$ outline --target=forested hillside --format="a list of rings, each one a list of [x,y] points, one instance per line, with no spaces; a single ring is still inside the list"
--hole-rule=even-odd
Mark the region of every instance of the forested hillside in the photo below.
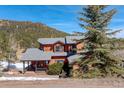
[[[12,56],[15,56],[16,54],[16,57],[27,48],[32,47],[38,47],[38,43],[37,40],[38,38],[49,37],[63,37],[69,34],[66,33],[61,31],[59,31],[53,28],[47,26],[41,23],[35,23],[23,21],[23,22],[16,21],[4,20],[0,20],[0,58],[8,58]]]

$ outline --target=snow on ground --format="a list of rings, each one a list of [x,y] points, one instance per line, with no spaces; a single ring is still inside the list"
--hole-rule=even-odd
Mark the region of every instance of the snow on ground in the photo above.
[[[8,64],[8,62],[4,61],[0,61],[0,65],[5,68],[7,68]]]
[[[12,80],[25,81],[30,81],[43,80],[58,80],[60,78],[49,78],[45,77],[47,78],[43,77],[45,78],[33,77],[0,77],[0,81]]]
[[[15,63],[10,63],[10,68],[19,70],[20,71],[24,70],[23,69],[23,63],[17,63],[13,64]],[[0,61],[0,63],[5,70],[8,66],[8,62],[6,61]],[[27,65],[29,64],[25,64],[25,67],[29,66]]]
[[[48,76],[44,77],[23,77],[25,76],[21,77],[8,77],[2,76],[4,77],[0,77],[0,81],[11,81],[15,80],[20,81],[30,81],[43,80],[57,80],[60,78],[56,77],[46,77]],[[9,67],[10,68],[15,69],[19,71],[22,71],[23,69],[23,63],[11,63]],[[0,61],[0,65],[4,68],[1,69],[5,69],[8,68],[8,62],[6,61]],[[25,67],[29,66],[27,65],[29,64],[25,64]]]
[[[16,68],[17,69],[20,71],[23,71],[23,63],[16,63],[14,64]],[[25,63],[25,67],[27,67],[29,65]]]

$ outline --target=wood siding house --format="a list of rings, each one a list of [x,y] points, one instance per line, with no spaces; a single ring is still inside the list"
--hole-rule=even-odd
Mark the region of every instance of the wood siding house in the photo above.
[[[24,62],[23,63],[24,73],[25,71],[25,63],[26,61],[29,65],[27,69],[29,69],[29,67],[34,68],[34,71],[36,71],[40,69],[47,69],[48,65],[58,62],[63,62],[61,63],[69,62],[68,57],[72,62],[71,57],[71,55],[73,60],[74,57],[72,56],[79,54],[81,49],[84,48],[84,44],[76,41],[77,40],[79,40],[83,38],[82,36],[67,36],[64,38],[40,38],[38,39],[39,45],[40,43],[39,49],[35,48],[31,48],[27,49],[25,53],[22,54],[20,61]]]

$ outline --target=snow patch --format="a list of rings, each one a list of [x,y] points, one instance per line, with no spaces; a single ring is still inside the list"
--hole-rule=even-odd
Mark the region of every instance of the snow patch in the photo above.
[[[9,69],[10,67],[10,69],[13,68],[11,69],[16,69],[20,71],[23,71],[23,63],[17,63],[13,64],[15,63],[10,63]],[[5,69],[7,69],[8,67],[8,62],[4,61],[0,61],[0,65]],[[29,65],[25,63],[25,67],[27,67]]]

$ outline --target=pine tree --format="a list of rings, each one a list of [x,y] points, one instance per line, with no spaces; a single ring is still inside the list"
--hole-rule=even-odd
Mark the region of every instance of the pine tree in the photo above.
[[[85,29],[86,29],[86,32],[84,33],[83,34],[85,38],[79,41],[84,42],[86,43],[85,48],[86,52],[82,54],[84,55],[83,56],[79,62],[81,69],[82,72],[83,70],[83,77],[87,77],[90,78],[94,77],[98,77],[105,76],[103,77],[116,75],[120,74],[123,74],[124,70],[123,69],[119,64],[120,64],[121,60],[112,55],[112,52],[115,48],[112,46],[111,41],[110,35],[116,34],[115,33],[120,31],[121,30],[114,31],[110,31],[112,30],[108,29],[108,26],[113,16],[116,12],[115,8],[107,11],[104,10],[109,6],[103,5],[89,5],[85,7],[84,6],[81,13],[80,11],[80,16],[79,18],[80,22],[80,26]]]

